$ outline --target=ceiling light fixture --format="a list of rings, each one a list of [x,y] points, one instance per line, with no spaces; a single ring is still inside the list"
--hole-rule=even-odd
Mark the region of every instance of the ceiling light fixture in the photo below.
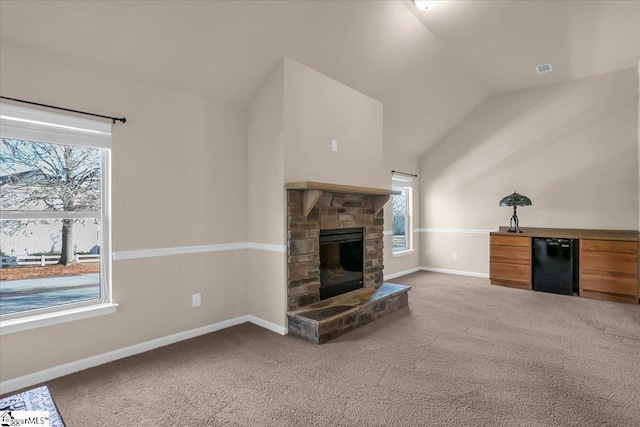
[[[431,9],[436,6],[437,0],[413,0],[417,8],[424,11]]]

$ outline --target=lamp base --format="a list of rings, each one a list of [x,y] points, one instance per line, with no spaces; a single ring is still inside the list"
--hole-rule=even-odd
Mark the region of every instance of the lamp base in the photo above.
[[[519,222],[516,211],[517,206],[514,206],[514,211],[513,215],[510,220],[510,228],[506,231],[509,232],[518,233],[522,233],[522,232],[519,227]]]

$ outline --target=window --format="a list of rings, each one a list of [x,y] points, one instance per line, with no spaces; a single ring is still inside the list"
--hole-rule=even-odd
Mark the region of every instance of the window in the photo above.
[[[111,124],[10,105],[0,104],[0,320],[9,320],[102,304],[110,302],[110,224],[109,213]]]
[[[412,206],[412,189],[413,177],[399,174],[393,174],[392,181],[392,186],[393,190],[402,192],[401,194],[392,196],[393,223],[393,245],[392,250],[394,254],[412,250],[412,234],[411,236],[412,224],[411,212]]]

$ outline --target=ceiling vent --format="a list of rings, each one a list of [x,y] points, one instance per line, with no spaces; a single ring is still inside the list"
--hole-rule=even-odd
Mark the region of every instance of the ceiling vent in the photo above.
[[[537,66],[536,69],[537,74],[543,74],[552,72],[552,64],[548,63],[550,64],[545,64]]]

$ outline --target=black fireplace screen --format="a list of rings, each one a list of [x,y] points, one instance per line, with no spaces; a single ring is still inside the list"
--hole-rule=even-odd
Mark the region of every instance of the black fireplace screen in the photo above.
[[[320,300],[325,299],[363,287],[363,267],[364,263],[363,240],[363,228],[350,228],[348,229],[341,229],[321,230],[319,238],[320,248]]]

